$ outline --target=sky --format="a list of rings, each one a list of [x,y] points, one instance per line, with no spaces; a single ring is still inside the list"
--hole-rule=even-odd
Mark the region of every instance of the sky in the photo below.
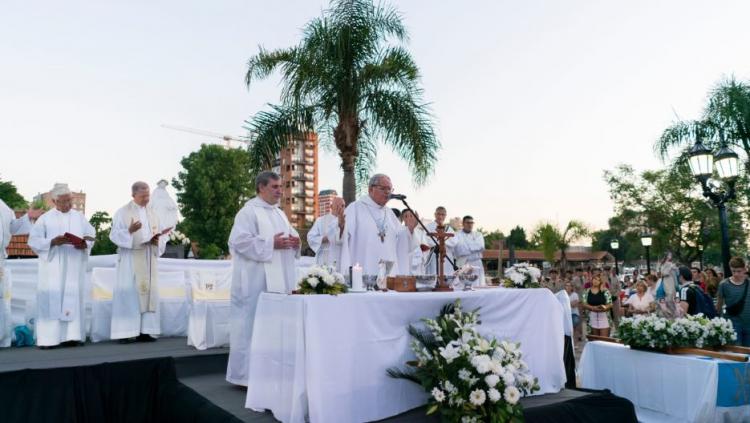
[[[660,132],[677,119],[697,118],[711,87],[725,75],[749,79],[750,1],[725,1],[470,1],[401,0],[393,3],[401,12],[411,38],[406,45],[420,67],[426,102],[430,102],[442,148],[433,178],[424,187],[413,186],[406,164],[382,146],[376,171],[390,175],[397,192],[406,194],[412,207],[428,217],[438,204],[447,207],[449,216],[473,215],[479,227],[506,231],[519,224],[530,231],[541,221],[564,225],[571,219],[581,219],[595,229],[605,228],[614,210],[602,172],[624,162],[642,170],[664,166],[652,151]],[[279,100],[280,80],[277,74],[248,88],[243,82],[247,61],[261,46],[271,49],[296,45],[305,22],[321,13],[328,3],[320,0],[260,1],[238,0],[196,1],[36,1],[4,0],[0,5],[0,179],[13,181],[27,200],[61,181],[87,193],[87,215],[101,209],[112,213],[129,200],[131,182],[174,178],[180,169],[179,159],[214,139],[162,128],[162,124],[186,126],[224,134],[244,135],[243,121]],[[340,162],[336,154],[322,152],[319,188],[341,190]]]

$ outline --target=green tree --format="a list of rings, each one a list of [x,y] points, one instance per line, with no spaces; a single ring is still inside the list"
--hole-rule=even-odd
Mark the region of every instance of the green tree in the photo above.
[[[485,245],[485,249],[489,250],[499,248],[497,243],[501,240],[505,240],[505,236],[501,230],[488,231],[482,228],[479,228],[478,231],[483,234]]]
[[[532,235],[531,244],[542,251],[546,262],[555,263],[555,254],[557,251],[561,236],[560,231],[555,226],[550,223],[542,223],[536,227]]]
[[[328,145],[333,143],[341,159],[343,174],[343,198],[348,203],[355,199],[357,183],[365,180],[375,165],[378,143],[383,142],[408,163],[416,185],[424,184],[434,169],[440,145],[434,132],[429,109],[422,99],[418,68],[409,52],[400,43],[407,40],[407,33],[399,13],[392,7],[373,4],[371,0],[333,0],[330,8],[305,26],[302,39],[297,46],[271,51],[260,48],[259,53],[249,59],[246,81],[249,88],[256,80],[266,78],[277,68],[282,74],[281,103],[257,114],[248,121],[248,128],[254,136],[250,150],[253,170],[269,169],[280,151],[290,139],[298,137],[309,131],[316,131]]]
[[[560,251],[560,266],[563,271],[567,269],[567,251],[573,243],[591,234],[588,228],[583,222],[576,220],[571,220],[562,231],[556,226],[550,223],[543,223],[537,226],[532,237],[532,243],[543,252],[545,260],[551,263],[555,263],[555,253]]]
[[[25,209],[28,207],[28,203],[21,194],[18,193],[17,189],[13,183],[9,181],[0,181],[0,199],[4,201],[11,209]]]
[[[93,214],[89,220],[89,222],[94,228],[96,233],[94,246],[92,248],[91,255],[102,255],[115,254],[117,250],[117,246],[111,241],[109,237],[111,229],[111,225],[112,219],[106,211],[98,211]]]
[[[238,149],[227,149],[217,145],[202,145],[200,149],[183,158],[180,162],[183,168],[171,182],[177,191],[177,201],[184,219],[180,225],[191,240],[198,243],[202,257],[223,255],[228,252],[227,242],[235,216],[247,200],[255,194],[253,175],[250,168],[250,158],[247,151]]]
[[[509,244],[513,245],[515,249],[525,249],[529,248],[529,242],[528,242],[525,230],[521,226],[516,226],[511,230],[507,239]]]

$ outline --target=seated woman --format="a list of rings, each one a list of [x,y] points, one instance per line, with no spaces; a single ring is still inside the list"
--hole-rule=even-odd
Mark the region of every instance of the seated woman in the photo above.
[[[636,293],[628,298],[624,303],[627,307],[627,315],[646,314],[653,312],[656,306],[654,297],[648,292],[648,288],[645,282],[639,281],[635,284]]]
[[[607,312],[612,308],[612,298],[610,292],[604,287],[600,275],[595,275],[591,282],[591,287],[584,291],[582,299],[582,305],[584,309],[589,311],[589,326],[592,335],[603,336],[608,337],[610,332],[611,325],[609,319],[610,313]]]

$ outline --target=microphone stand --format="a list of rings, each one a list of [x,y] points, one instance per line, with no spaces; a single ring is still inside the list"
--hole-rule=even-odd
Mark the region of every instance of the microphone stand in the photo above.
[[[439,244],[435,238],[431,235],[429,230],[426,227],[418,216],[405,200],[406,199],[398,199],[403,203],[407,210],[409,210],[415,217],[418,223],[425,232],[430,238],[436,246]],[[454,272],[458,270],[458,268],[455,263],[451,258],[446,255],[445,257],[453,268]],[[433,247],[431,254],[437,256],[437,251],[434,249],[437,247]],[[437,265],[437,259],[436,262]]]

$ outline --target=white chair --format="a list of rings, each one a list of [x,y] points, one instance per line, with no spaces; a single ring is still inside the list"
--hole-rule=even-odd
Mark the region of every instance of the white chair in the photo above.
[[[13,326],[11,311],[12,274],[11,269],[6,268],[4,271],[4,275],[0,282],[0,347],[10,347],[11,343]]]
[[[192,296],[188,326],[188,345],[193,346],[200,351],[210,348],[225,346],[229,345],[229,325],[230,297],[232,274],[232,267],[208,269],[192,269],[188,270]]]
[[[110,339],[111,333],[112,301],[112,294],[115,283],[117,277],[115,268],[108,268],[96,267],[92,269],[91,278],[92,289],[91,294],[92,301],[91,306],[92,312],[90,338],[92,342],[106,341]]]
[[[188,328],[189,302],[189,298],[184,271],[175,271],[163,272],[159,271],[159,295],[161,336],[169,337],[186,336]]]

